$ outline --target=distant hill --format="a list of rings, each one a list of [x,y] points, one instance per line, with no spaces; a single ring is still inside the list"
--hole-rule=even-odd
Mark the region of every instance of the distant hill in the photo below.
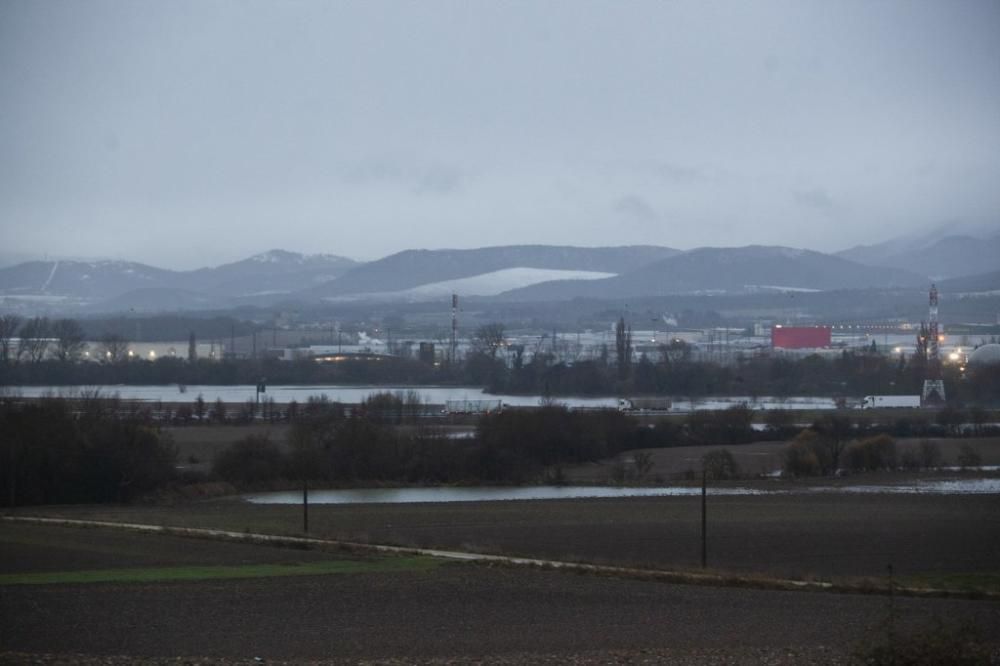
[[[976,275],[967,276],[940,281],[937,286],[942,293],[971,293],[1000,292],[1000,269]]]
[[[584,298],[616,300],[674,294],[705,295],[911,287],[925,288],[930,279],[912,270],[868,265],[817,252],[783,247],[701,248],[686,252],[666,247],[636,246],[597,248],[526,245],[457,250],[409,250],[364,265],[334,255],[307,255],[275,250],[222,266],[188,271],[170,271],[132,262],[116,261],[28,262],[0,270],[0,303],[30,311],[74,308],[91,312],[137,311],[159,312],[272,306],[277,303],[310,304],[324,300],[417,302],[446,299],[449,293],[508,301],[561,301]],[[942,282],[942,290],[958,290]]]
[[[327,254],[306,255],[282,250],[272,250],[240,261],[211,268],[203,268],[185,273],[183,282],[188,288],[226,296],[248,296],[290,292],[304,289],[333,280],[361,264],[348,258]]]
[[[134,289],[164,287],[174,284],[180,277],[179,273],[133,262],[104,260],[91,262],[73,261],[32,261],[0,269],[0,295],[13,296],[67,296],[79,298],[105,298],[118,295]]]
[[[336,296],[354,294],[394,292],[408,290],[424,285],[468,278],[509,269],[542,269],[612,273],[616,274],[678,254],[680,250],[654,246],[633,246],[598,248],[532,245],[481,248],[466,250],[407,250],[357,267],[335,280],[311,291],[313,296]]]
[[[235,263],[189,271],[171,271],[133,262],[121,261],[32,261],[0,269],[0,296],[24,300],[59,297],[85,303],[106,302],[105,307],[140,307],[144,310],[162,310],[225,304],[227,299],[265,294],[286,294],[332,280],[358,264],[352,260],[332,255],[305,255],[279,250],[273,250]]]
[[[940,238],[920,239],[908,242],[898,239],[870,246],[858,246],[836,253],[839,257],[873,266],[884,266],[919,272],[925,272],[937,280],[979,274],[1000,269],[1000,233],[984,237],[977,237],[969,235],[951,235]]]
[[[582,282],[574,281],[549,282],[503,293],[504,300],[556,300],[585,297],[596,298],[623,298],[669,294],[704,293],[743,293],[765,291],[821,291],[849,289],[912,287],[926,284],[928,279],[915,273],[897,269],[867,266],[818,252],[782,247],[749,246],[740,248],[700,248],[646,265],[613,278]]]
[[[224,301],[200,292],[174,288],[144,288],[130,291],[96,303],[94,309],[103,312],[161,313],[210,309],[228,305]]]

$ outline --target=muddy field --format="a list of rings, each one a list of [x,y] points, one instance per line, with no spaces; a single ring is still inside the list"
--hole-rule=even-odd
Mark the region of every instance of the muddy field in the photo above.
[[[111,568],[192,565],[220,565],[278,563],[316,561],[331,557],[328,553],[318,550],[295,550],[284,548],[266,548],[248,544],[194,539],[162,535],[138,535],[129,531],[91,528],[72,528],[0,522],[0,573],[29,573],[61,571],[95,570]]]
[[[883,576],[889,563],[903,576],[946,573],[996,572],[1000,554],[1000,498],[994,495],[891,495],[810,494],[709,497],[708,505],[708,550],[710,566],[728,570],[766,573],[790,577]],[[310,512],[311,535],[356,541],[445,548],[591,562],[670,568],[698,567],[700,554],[700,500],[696,497],[641,498],[362,505],[311,505]],[[18,512],[279,534],[301,533],[301,508],[296,505],[251,505],[234,498],[165,507],[53,507]],[[783,482],[758,482],[773,487],[789,487]]]
[[[465,564],[445,564],[433,570],[188,583],[133,583],[10,585],[0,588],[0,661],[21,661],[36,653],[91,655],[94,661],[122,662],[179,656],[243,661],[388,659],[398,663],[466,663],[473,660],[502,663],[658,663],[668,659],[683,663],[837,663],[858,645],[883,637],[889,600],[875,596],[698,587],[546,571]],[[95,567],[225,561],[236,559],[292,561],[327,555],[304,551],[90,529],[0,525],[0,538],[27,543],[32,555],[58,567]],[[984,601],[895,599],[898,632],[926,625],[934,617],[973,622],[984,637],[1000,637],[1000,604]]]
[[[700,473],[702,457],[710,452],[726,448],[733,456],[743,477],[766,476],[782,469],[784,451],[788,443],[780,440],[728,446],[693,446],[651,449],[644,449],[652,456],[653,466],[649,477],[661,477],[667,480]],[[925,439],[938,445],[944,466],[957,466],[960,449],[967,444],[980,454],[983,465],[993,466],[1000,465],[1000,437],[976,438],[897,438],[897,451],[900,456],[907,450],[916,450]],[[564,467],[563,472],[568,481],[574,483],[607,483],[611,477],[612,469],[615,459]],[[636,451],[629,451],[618,456],[628,464]]]

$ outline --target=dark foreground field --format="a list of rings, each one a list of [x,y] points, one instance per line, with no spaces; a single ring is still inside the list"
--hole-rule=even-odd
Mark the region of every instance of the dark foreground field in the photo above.
[[[719,569],[794,577],[884,577],[890,563],[900,576],[911,578],[1000,573],[1000,496],[984,495],[791,494],[752,496],[710,496],[708,503],[708,564]],[[311,505],[310,535],[366,542],[455,549],[599,563],[666,568],[695,568],[700,562],[700,513],[698,497],[666,497],[658,498],[594,499],[423,504]],[[281,534],[301,533],[300,506],[252,505],[233,498],[167,507],[56,507],[18,512],[70,517]],[[792,488],[776,482],[767,487]]]
[[[540,570],[450,563],[427,567],[415,562],[391,571],[358,571],[354,573],[179,582],[119,582],[0,586],[0,659],[12,662],[34,660],[37,654],[78,655],[42,659],[122,663],[180,656],[231,661],[388,660],[392,663],[629,663],[841,663],[855,646],[884,637],[890,599],[874,596],[698,587]],[[101,569],[228,563],[310,565],[319,560],[359,558],[351,554],[254,546],[95,529],[0,525],[0,544],[15,554],[2,559],[3,574]],[[937,617],[973,623],[988,641],[1000,636],[1000,604],[982,601],[907,599],[896,599],[896,632],[905,633]]]

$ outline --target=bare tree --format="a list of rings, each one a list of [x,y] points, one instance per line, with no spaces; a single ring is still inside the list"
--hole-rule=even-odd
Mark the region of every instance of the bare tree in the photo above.
[[[841,456],[853,434],[853,424],[849,416],[841,414],[825,414],[813,424],[813,429],[817,431],[821,436],[820,440],[828,451],[830,468],[829,473],[836,473],[840,463]]]
[[[14,314],[5,314],[0,317],[0,362],[6,363],[10,362],[15,354],[12,354],[12,342],[21,323],[21,317]]]
[[[738,478],[740,472],[739,467],[731,453],[726,449],[722,449],[712,451],[704,455],[702,460],[703,468],[708,479],[715,480],[728,480]]]
[[[107,362],[114,363],[118,363],[127,359],[129,343],[123,336],[113,333],[108,333],[103,336],[101,341],[102,355]]]
[[[51,324],[47,317],[35,317],[26,321],[22,326],[19,332],[18,358],[25,357],[32,363],[38,363],[43,359],[50,345]]]
[[[631,369],[632,345],[632,335],[631,326],[626,326],[624,317],[620,317],[615,329],[616,337],[616,350],[618,373],[620,379],[628,379]]]
[[[977,435],[981,435],[985,425],[989,420],[989,413],[983,408],[977,405],[970,408],[968,415],[974,427],[974,433]]]
[[[476,350],[487,355],[491,358],[495,358],[497,353],[504,343],[505,339],[505,329],[503,323],[493,322],[478,327],[473,338],[473,345]]]
[[[61,361],[77,361],[85,346],[83,329],[77,321],[72,319],[59,319],[52,324],[52,335],[56,341],[56,357]]]
[[[653,468],[655,464],[652,454],[647,451],[636,451],[633,455],[633,459],[635,470],[637,480],[643,480]]]
[[[226,406],[220,396],[216,401],[212,414],[212,418],[221,423],[225,422],[227,417]]]

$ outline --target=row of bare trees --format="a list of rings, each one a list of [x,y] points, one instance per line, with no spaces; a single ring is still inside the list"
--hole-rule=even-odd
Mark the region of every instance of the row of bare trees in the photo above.
[[[50,355],[60,361],[71,362],[79,360],[86,350],[85,331],[76,320],[67,318],[51,320],[46,317],[36,317],[24,319],[14,314],[0,315],[0,363],[26,362],[38,363]],[[100,353],[103,358],[111,362],[118,362],[127,359],[129,341],[116,334],[107,334],[101,340]]]

